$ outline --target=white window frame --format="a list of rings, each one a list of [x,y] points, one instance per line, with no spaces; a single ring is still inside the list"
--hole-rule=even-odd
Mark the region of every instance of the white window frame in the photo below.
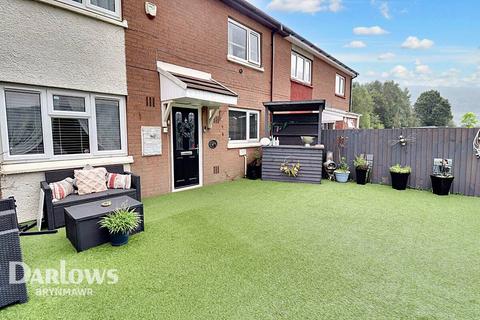
[[[257,110],[244,109],[236,108],[229,108],[228,111],[232,111],[245,112],[246,114],[246,140],[231,140],[229,134],[229,129],[231,128],[228,128],[228,143],[231,144],[239,144],[252,143],[259,142],[260,140],[260,112]],[[256,114],[257,116],[257,138],[251,139],[250,136],[250,115],[252,114]],[[228,115],[228,119],[230,119],[229,114]]]
[[[117,150],[106,150],[102,151],[98,150],[98,144],[96,124],[96,99],[115,100],[119,101],[119,105],[120,111],[119,113],[120,117],[120,128],[121,148],[121,152],[125,154],[127,153],[127,146],[126,109],[125,99],[111,98],[113,96],[96,94],[91,94],[91,105],[94,106],[92,113],[92,121],[94,124],[95,129],[91,136],[94,140],[93,146],[93,150],[94,154],[101,155],[115,155],[120,152]]]
[[[291,53],[291,59],[293,55],[294,57],[295,55],[295,71],[293,71],[293,61],[291,61],[291,78],[295,80],[296,81],[306,84],[311,85],[312,81],[313,61],[310,59],[302,55],[297,52],[292,50]],[[298,65],[298,59],[302,59],[303,61],[303,78],[298,77],[297,67]],[[308,77],[308,79],[305,79],[306,75],[306,71],[305,73],[307,62],[309,63],[310,67],[310,71]]]
[[[229,28],[229,24],[231,23],[245,30],[247,34],[247,48],[246,46],[247,59],[243,59],[230,54],[229,52],[230,46],[231,42],[229,37],[227,40],[227,55],[228,59],[238,61],[242,63],[246,63],[257,67],[261,67],[261,42],[262,44],[261,38],[261,34],[258,32],[230,18],[228,18],[227,28]],[[258,56],[258,61],[254,61],[251,56],[251,35],[257,36]],[[227,38],[229,33],[227,29]]]
[[[89,11],[101,14],[119,20],[121,20],[121,0],[115,0],[115,11],[111,11],[101,7],[96,6],[91,3],[91,0],[82,0],[82,4],[72,0],[55,0],[57,1],[77,7]]]
[[[0,130],[2,145],[2,158],[6,161],[29,160],[44,160],[49,158],[48,150],[53,149],[52,145],[49,145],[50,140],[48,138],[46,126],[49,126],[50,119],[47,110],[44,106],[47,106],[46,90],[29,86],[21,86],[13,85],[5,86],[0,83]],[[5,91],[10,91],[8,90],[14,91],[40,94],[40,103],[42,122],[42,129],[44,153],[40,154],[14,155],[10,155],[9,139],[8,134],[8,128],[6,108],[6,100]]]
[[[336,74],[335,81],[335,93],[336,95],[341,97],[345,97],[346,79],[347,78],[339,74]],[[343,85],[342,87],[342,83],[343,81]]]
[[[120,155],[124,156],[127,155],[127,136],[126,113],[126,106],[125,97],[121,96],[97,94],[70,90],[50,89],[30,86],[18,85],[9,85],[0,83],[0,129],[3,157],[4,161],[20,161],[33,162],[41,160],[68,160],[85,159],[98,157]],[[27,92],[39,93],[40,97],[43,135],[44,154],[22,155],[10,155],[6,111],[5,91],[9,90]],[[61,118],[88,119],[89,133],[90,153],[67,155],[54,155],[51,118]],[[117,150],[99,151],[97,141],[96,110],[95,99],[104,99],[115,100],[119,101],[120,115],[120,127],[121,149]],[[53,110],[53,95],[61,95],[86,97],[85,102],[86,112],[80,112],[58,111]]]

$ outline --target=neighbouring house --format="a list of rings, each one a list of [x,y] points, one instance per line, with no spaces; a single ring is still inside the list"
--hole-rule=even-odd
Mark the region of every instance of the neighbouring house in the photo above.
[[[126,47],[128,92],[127,107],[129,154],[134,157],[133,170],[142,176],[142,189],[145,195],[159,194],[228,180],[243,176],[246,161],[252,160],[266,131],[263,102],[322,99],[326,101],[327,108],[324,125],[338,128],[357,127],[358,115],[349,112],[352,79],[359,74],[279,22],[243,0],[152,0],[147,4],[143,1],[125,0],[124,5],[124,18],[130,23],[126,33]]]
[[[39,199],[40,181],[45,179],[44,172],[57,169],[82,167],[87,163],[93,165],[122,164],[127,166],[134,160],[128,155],[126,125],[126,98],[127,92],[125,50],[125,29],[127,25],[122,16],[120,0],[2,0],[0,4],[0,99],[1,173],[0,188],[2,197],[16,196],[20,222],[35,219],[39,211]]]

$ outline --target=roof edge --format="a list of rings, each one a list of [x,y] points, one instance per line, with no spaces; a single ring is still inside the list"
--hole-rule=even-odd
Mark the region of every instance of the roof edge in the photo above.
[[[284,37],[290,36],[298,40],[308,46],[311,50],[329,60],[334,64],[350,74],[354,78],[358,77],[359,73],[323,50],[308,40],[269,15],[252,4],[245,0],[221,0],[221,1],[251,18],[275,31],[280,35]]]

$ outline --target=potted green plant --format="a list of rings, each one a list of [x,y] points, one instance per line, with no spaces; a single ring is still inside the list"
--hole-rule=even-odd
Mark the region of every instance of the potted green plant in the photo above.
[[[348,165],[345,157],[342,157],[339,164],[338,168],[334,171],[335,177],[337,182],[342,183],[346,183],[348,180],[350,173],[350,169]]]
[[[439,169],[431,175],[432,189],[434,194],[442,196],[449,195],[450,191],[454,178],[453,174],[451,172],[451,166],[448,159],[438,159],[439,163],[435,163],[435,167]]]
[[[369,170],[369,165],[366,159],[362,156],[356,156],[354,162],[355,169],[356,173],[356,178],[357,184],[361,185],[365,185],[367,183],[367,179]]]
[[[411,167],[407,166],[402,167],[399,163],[394,166],[390,167],[390,171],[392,183],[392,188],[398,190],[404,190],[407,188],[408,182],[409,177],[411,173]]]
[[[141,218],[138,213],[133,210],[128,208],[123,207],[117,209],[113,212],[102,218],[99,223],[101,228],[105,228],[109,231],[111,243],[114,246],[120,246],[124,245],[128,243],[130,233],[137,229],[141,222]]]

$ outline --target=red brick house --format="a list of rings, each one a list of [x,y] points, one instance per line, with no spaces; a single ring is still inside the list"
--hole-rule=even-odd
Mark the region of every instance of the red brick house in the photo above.
[[[324,99],[327,106],[324,116],[324,126],[331,128],[357,127],[358,116],[349,112],[352,79],[359,74],[244,0],[153,0],[149,3],[135,0],[123,0],[123,17],[128,23],[125,39],[128,95],[127,99],[128,145],[129,153],[134,159],[132,170],[142,176],[142,189],[145,195],[164,193],[232,179],[243,175],[246,157],[251,159],[264,135],[264,113],[263,102],[272,101]]]

